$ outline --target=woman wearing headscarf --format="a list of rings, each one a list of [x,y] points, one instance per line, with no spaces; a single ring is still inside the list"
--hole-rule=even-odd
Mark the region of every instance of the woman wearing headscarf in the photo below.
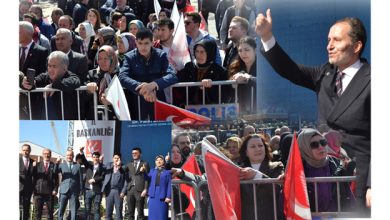
[[[121,68],[123,63],[124,57],[124,55],[128,52],[136,48],[136,43],[135,41],[136,39],[134,35],[130,33],[123,33],[119,35],[117,39],[118,50],[116,52],[117,56],[118,56],[119,65]]]
[[[320,177],[343,176],[345,175],[345,170],[338,159],[327,154],[327,141],[319,131],[311,128],[308,128],[301,131],[298,136],[298,143],[301,153],[305,176],[308,177]],[[337,211],[337,188],[336,183],[317,183],[318,212]],[[341,207],[343,211],[349,210],[355,202],[355,201],[347,183],[340,183],[340,191]],[[307,190],[312,211],[315,211],[315,187],[314,183],[307,183]]]
[[[93,68],[93,59],[89,59],[88,54],[89,49],[91,48],[95,39],[95,33],[92,25],[90,22],[86,21],[79,24],[75,31],[79,33],[80,36],[83,40],[82,49],[81,47],[81,52],[88,57],[88,68],[89,70]]]
[[[138,20],[131,20],[129,24],[129,28],[128,28],[130,33],[132,33],[135,37],[137,33],[140,29],[146,28],[145,27],[142,21]]]
[[[115,115],[112,108],[111,103],[108,102],[105,97],[105,91],[110,83],[113,77],[119,73],[119,69],[117,57],[114,49],[111,46],[105,45],[99,49],[98,54],[98,60],[97,58],[98,67],[95,69],[89,71],[87,76],[87,80],[86,84],[89,95],[86,114],[87,114],[87,119],[93,119],[92,96],[91,94],[96,91],[98,92],[98,102],[107,106],[110,106],[108,110],[109,116],[108,114],[109,119],[115,119]]]
[[[215,63],[214,62],[216,55],[217,46],[215,40],[205,39],[194,45],[195,61],[186,63],[185,67],[177,73],[178,78],[180,82],[201,82],[203,86],[199,87],[189,87],[189,104],[203,104],[203,89],[205,89],[205,104],[218,104],[218,94],[219,96],[218,86],[211,86],[212,81],[216,81],[227,80],[227,73],[225,69],[221,66]],[[179,88],[174,94],[174,103],[180,106],[183,106],[185,102],[185,90]]]
[[[257,177],[256,175],[253,179],[262,178],[280,178],[284,173],[284,165],[280,162],[272,162],[271,151],[268,144],[262,136],[257,134],[250,134],[244,138],[239,151],[242,163],[240,167],[247,168],[251,168],[262,173]],[[257,219],[262,220],[274,219],[273,194],[273,189],[272,184],[260,184],[256,185],[256,194],[254,194],[253,187],[251,184],[241,184],[241,198],[246,198],[241,200],[242,214],[242,219],[255,219],[254,195],[256,196],[257,212]],[[278,219],[283,219],[282,207],[277,201],[277,207],[276,207]],[[280,197],[280,192],[281,188],[279,185],[275,185],[276,200]]]
[[[115,32],[112,28],[108,27],[104,27],[100,29],[99,29],[94,41],[91,47],[88,51],[88,59],[94,60],[97,58],[96,55],[99,49],[100,48],[104,45],[107,45],[112,46],[116,51],[116,39]],[[95,65],[94,68],[96,65],[96,63],[93,65]]]
[[[149,213],[148,218],[150,220],[168,220],[168,209],[169,205],[168,205],[171,200],[171,175],[169,170],[165,170],[165,161],[163,155],[157,155],[155,161],[156,167],[150,170],[149,174],[146,174],[150,184],[148,190],[149,201],[148,206]]]
[[[228,71],[229,79],[234,80],[240,83],[246,83],[238,85],[238,99],[240,112],[245,113],[251,113],[255,110],[256,106],[256,78],[257,74],[256,69],[256,42],[254,38],[248,36],[243,38],[239,41],[238,48],[238,55],[232,62],[228,67]],[[253,102],[253,109],[252,106],[252,100]]]

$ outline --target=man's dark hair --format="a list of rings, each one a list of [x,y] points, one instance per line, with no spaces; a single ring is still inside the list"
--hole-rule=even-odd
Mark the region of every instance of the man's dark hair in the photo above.
[[[359,57],[360,57],[364,50],[367,39],[366,31],[363,23],[359,18],[353,17],[347,17],[337,21],[335,24],[345,22],[349,24],[351,28],[351,30],[349,33],[349,35],[354,43],[361,41],[362,43],[362,48],[360,52],[359,53]]]
[[[119,12],[115,12],[111,14],[111,23],[112,25],[114,21],[117,21],[122,18],[123,15],[124,17],[124,14]]]
[[[43,16],[43,11],[41,6],[37,5],[33,5],[29,8],[31,9],[32,8],[36,8],[38,10],[39,14],[36,15],[40,18],[44,17]]]
[[[26,19],[26,18],[31,20],[32,25],[34,26],[38,26],[39,24],[39,20],[37,16],[38,15],[36,15],[33,13],[27,13],[23,15],[23,18]]]
[[[141,30],[140,28],[136,34],[136,40],[142,40],[147,38],[151,40],[149,41],[153,41],[153,32],[152,34],[151,30],[145,28],[141,28]]]
[[[64,15],[60,17],[65,17],[69,22],[70,23],[70,27],[73,28],[73,18],[71,16],[67,15]]]
[[[142,153],[142,152],[141,148],[137,147],[135,147],[131,150],[133,151],[135,150],[138,151],[141,155]]]
[[[119,156],[120,159],[121,157],[121,153],[118,152],[114,152],[113,156],[117,156],[115,155]]]
[[[160,27],[164,26],[168,26],[169,29],[172,30],[174,29],[174,23],[171,19],[167,18],[168,19],[162,19],[157,21],[157,26]]]
[[[28,144],[23,144],[22,147],[27,146],[30,151],[31,151],[31,146]]]
[[[190,12],[186,13],[187,18],[188,17],[192,17],[193,22],[196,23],[200,24],[201,22],[201,17],[198,12]]]
[[[96,151],[92,153],[92,156],[95,156],[100,157],[100,153],[97,151]]]

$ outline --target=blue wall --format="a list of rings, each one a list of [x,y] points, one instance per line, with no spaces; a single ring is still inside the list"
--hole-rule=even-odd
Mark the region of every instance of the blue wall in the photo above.
[[[267,8],[270,8],[273,20],[273,32],[276,39],[281,46],[290,56],[294,60],[298,63],[314,66],[326,63],[328,58],[326,48],[329,29],[335,21],[345,17],[357,17],[362,20],[366,28],[368,39],[363,55],[370,63],[370,51],[371,47],[370,42],[370,0],[256,0],[257,9],[264,14]],[[263,112],[268,111],[275,111],[275,113],[300,114],[302,119],[308,121],[315,121],[317,116],[317,106],[315,93],[310,90],[297,86],[276,74],[261,54],[258,51],[257,97],[258,111]]]
[[[157,155],[163,155],[164,157],[171,148],[171,122],[160,122],[138,121],[122,121],[121,124],[120,151],[122,155],[122,162],[126,163],[132,160],[131,154],[131,150],[135,147],[140,147],[142,151],[142,159],[147,161],[152,169],[155,165],[154,160]]]

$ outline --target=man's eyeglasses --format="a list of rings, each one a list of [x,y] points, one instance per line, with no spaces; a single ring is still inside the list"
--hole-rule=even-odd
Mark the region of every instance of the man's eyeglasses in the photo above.
[[[322,140],[311,142],[310,145],[311,149],[315,149],[319,148],[320,145],[325,147],[327,145],[327,141],[326,139],[322,139]]]

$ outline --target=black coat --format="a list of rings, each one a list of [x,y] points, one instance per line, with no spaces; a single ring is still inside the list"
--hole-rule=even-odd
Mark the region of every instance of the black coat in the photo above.
[[[25,192],[23,193],[32,195],[31,194],[33,190],[32,178],[33,170],[33,164],[34,160],[30,159],[29,160],[29,165],[27,169],[25,169],[24,164],[23,158],[21,156],[19,159],[19,191],[21,192]]]
[[[177,74],[179,82],[198,82],[198,67],[191,62],[189,62],[185,65],[184,69],[180,70]],[[226,69],[216,63],[211,64],[203,78],[204,79],[210,79],[213,81],[218,81],[227,80],[227,74]],[[202,90],[198,87],[189,87],[189,104],[203,104],[202,96],[203,98]],[[205,104],[218,104],[218,97],[219,93],[218,90],[218,86],[214,86],[206,89],[205,94]],[[185,92],[185,88],[174,89],[174,102],[176,105],[183,106],[186,100]],[[222,87],[223,89],[226,87]]]
[[[77,98],[75,89],[80,87],[80,81],[79,77],[71,72],[69,71],[64,74],[62,78],[53,82],[50,80],[48,73],[43,73],[35,78],[36,83],[36,87],[40,88],[52,83],[52,89],[58,89],[63,91],[63,97],[64,119],[67,120],[74,120],[78,119]],[[58,120],[62,118],[61,111],[61,99],[60,92],[56,92],[48,99],[49,104],[48,105],[49,119],[53,120]],[[45,112],[45,109],[42,109],[43,116]]]
[[[262,51],[265,57],[278,74],[296,84],[307,88],[314,91],[317,95],[318,105],[318,125],[326,124],[331,128],[340,132],[343,136],[342,145],[351,158],[356,157],[357,181],[357,198],[360,199],[360,203],[364,204],[367,180],[371,154],[371,91],[370,87],[371,71],[370,63],[369,65],[366,60],[361,59],[363,65],[358,71],[342,95],[338,97],[335,90],[335,80],[337,73],[337,69],[334,65],[327,63],[317,67],[310,67],[296,64],[283,50],[276,42],[275,46],[266,52]]]
[[[30,68],[35,69],[36,73],[36,76],[40,74],[41,73],[46,72],[47,68],[47,58],[49,54],[47,49],[33,42],[27,54],[26,53],[26,58],[25,62],[23,66],[19,71],[23,72],[26,76],[27,69]]]
[[[94,181],[96,182],[92,184],[93,186],[93,191],[96,193],[101,193],[102,187],[103,182],[105,173],[105,169],[102,164],[99,164],[95,174],[93,172],[94,165],[86,159],[84,154],[78,154],[76,157],[77,157],[80,155],[81,157],[82,162],[86,169],[85,168],[85,172],[84,189],[89,189],[91,184],[89,184],[89,180],[92,179],[96,180]]]
[[[54,191],[58,192],[58,188],[59,180],[57,175],[55,172],[56,168],[56,164],[50,162],[48,168],[48,172],[46,173],[45,174],[44,161],[37,163],[33,170],[33,180],[34,194],[37,194],[52,195],[53,190]]]

